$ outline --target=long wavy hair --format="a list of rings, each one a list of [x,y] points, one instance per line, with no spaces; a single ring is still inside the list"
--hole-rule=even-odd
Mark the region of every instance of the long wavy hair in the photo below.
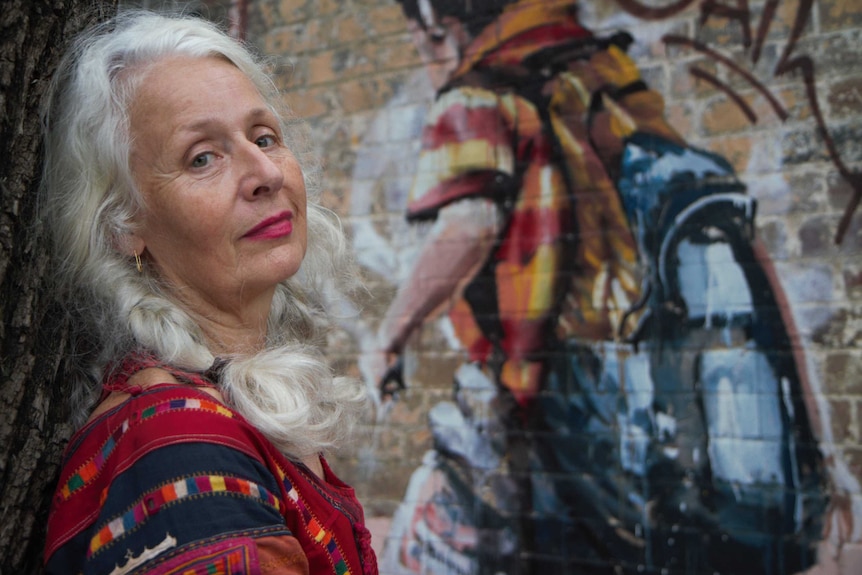
[[[326,294],[355,287],[347,245],[337,217],[316,203],[319,170],[301,122],[290,116],[260,56],[211,23],[191,16],[129,10],[81,35],[63,59],[52,81],[43,111],[45,158],[41,194],[42,217],[52,238],[58,289],[67,305],[76,337],[68,364],[75,380],[72,401],[73,422],[82,424],[98,398],[101,385],[125,356],[136,351],[153,354],[163,363],[186,371],[205,372],[216,363],[222,366],[218,383],[230,405],[243,415],[287,455],[298,459],[340,444],[365,408],[366,392],[355,380],[333,376],[320,350],[330,323],[325,307]],[[134,229],[133,216],[146,208],[129,166],[131,139],[128,110],[148,66],[173,56],[225,58],[250,79],[281,122],[285,140],[302,164],[308,192],[308,249],[298,273],[277,286],[269,317],[266,347],[258,353],[215,358],[202,331],[150,265],[138,274],[134,261],[119,251],[123,238]]]

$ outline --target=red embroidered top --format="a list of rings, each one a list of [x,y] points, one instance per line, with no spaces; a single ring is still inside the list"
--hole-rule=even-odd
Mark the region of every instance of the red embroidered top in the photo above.
[[[125,364],[122,375],[112,378],[106,389],[131,393],[130,399],[92,420],[70,440],[49,520],[45,557],[46,573],[172,574],[177,573],[292,573],[377,574],[377,567],[362,509],[351,488],[339,480],[321,457],[325,477],[321,479],[303,465],[289,460],[238,414],[199,388],[213,385],[202,377],[166,368],[184,383],[158,384],[144,389],[128,386],[128,377],[152,363],[136,360]]]

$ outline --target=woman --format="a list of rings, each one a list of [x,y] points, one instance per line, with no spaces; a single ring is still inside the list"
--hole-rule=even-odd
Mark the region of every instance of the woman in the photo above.
[[[320,454],[346,437],[365,406],[365,390],[349,379],[333,377],[317,350],[327,324],[321,294],[347,279],[344,242],[337,223],[306,196],[306,182],[273,84],[249,51],[203,20],[136,12],[122,15],[81,37],[60,65],[45,108],[46,156],[43,190],[47,227],[53,234],[58,272],[78,336],[72,364],[82,373],[74,396],[76,412],[86,421],[70,442],[49,521],[45,560],[48,573],[376,573],[377,567],[361,508],[352,491],[334,475]]]

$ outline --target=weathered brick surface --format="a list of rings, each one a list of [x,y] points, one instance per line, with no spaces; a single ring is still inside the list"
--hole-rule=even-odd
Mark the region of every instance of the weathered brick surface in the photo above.
[[[862,24],[862,4],[853,0],[833,0],[835,1],[820,2],[816,4],[821,25],[823,30],[845,30],[858,29]]]
[[[637,27],[629,26],[637,40],[631,51],[648,82],[665,96],[669,121],[692,144],[719,153],[732,164],[759,203],[756,234],[775,263],[800,334],[800,345],[807,359],[823,429],[817,431],[832,464],[841,468],[837,489],[845,496],[858,498],[862,459],[859,443],[862,420],[862,274],[862,214],[853,216],[841,246],[834,239],[844,211],[858,192],[841,176],[818,125],[803,75],[798,71],[778,74],[800,2],[779,2],[775,19],[769,24],[756,63],[751,48],[743,45],[743,24],[713,14],[702,28],[698,23],[699,1],[667,22],[649,24],[649,43],[643,43]],[[323,202],[341,215],[352,238],[372,228],[381,240],[380,257],[398,258],[399,249],[416,244],[422,235],[406,236],[399,206],[403,206],[414,164],[418,133],[410,110],[423,110],[431,92],[422,93],[421,63],[398,6],[393,0],[253,0],[249,1],[249,38],[271,57],[294,62],[293,72],[277,79],[295,113],[308,121],[324,162]],[[395,404],[387,418],[361,435],[361,445],[337,458],[338,471],[355,484],[369,515],[383,531],[431,440],[426,424],[427,410],[451,394],[450,380],[461,359],[450,352],[442,324],[431,322],[410,339],[411,386]],[[852,0],[817,1],[789,58],[810,58],[815,99],[841,163],[850,171],[862,171],[862,3]],[[360,355],[374,347],[369,341],[400,277],[373,269],[363,269],[371,290],[360,306],[364,341],[351,336],[333,338],[334,363],[359,376]],[[661,33],[690,37],[734,62],[744,73],[737,72],[692,47],[663,44]],[[691,75],[692,66],[706,72],[740,95],[757,117],[753,123],[721,89]],[[756,40],[766,0],[724,3],[749,6],[748,27]],[[590,11],[604,22],[620,8],[601,3]],[[856,572],[841,558],[843,575]],[[409,261],[392,266],[401,273]],[[860,525],[862,517],[851,514],[850,520]]]

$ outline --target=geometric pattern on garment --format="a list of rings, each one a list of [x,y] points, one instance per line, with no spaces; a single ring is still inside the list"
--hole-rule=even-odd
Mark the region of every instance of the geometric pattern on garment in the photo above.
[[[120,439],[131,427],[132,421],[126,418],[115,430],[94,457],[78,469],[65,483],[60,490],[64,500],[68,500],[74,492],[83,487],[97,476]],[[141,412],[139,421],[143,421],[151,417],[173,410],[193,409],[215,412],[228,417],[233,417],[233,413],[216,401],[194,398],[171,399],[149,407]]]
[[[280,507],[278,499],[265,488],[248,480],[218,475],[208,475],[180,479],[146,494],[133,506],[123,514],[112,519],[92,537],[88,551],[88,557],[92,556],[103,547],[147,520],[150,515],[155,515],[164,506],[170,503],[190,496],[221,493],[237,494],[255,498],[279,511]]]
[[[186,552],[179,556],[164,563],[160,563],[142,572],[142,575],[247,575],[260,573],[260,568],[256,545],[253,539],[247,537],[235,538],[206,545],[191,552]]]
[[[280,478],[284,485],[289,498],[295,503],[305,522],[307,530],[311,535],[314,541],[323,546],[329,556],[337,575],[350,575],[350,571],[342,552],[337,542],[330,532],[326,531],[305,503],[300,497],[298,492],[293,486],[289,479],[279,466],[278,470]]]

